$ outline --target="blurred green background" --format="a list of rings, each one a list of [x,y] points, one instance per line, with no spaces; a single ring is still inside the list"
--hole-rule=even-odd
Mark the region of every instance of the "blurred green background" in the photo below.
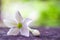
[[[27,17],[33,20],[32,25],[35,26],[45,26],[56,27],[60,26],[60,1],[58,0],[2,0],[2,12],[3,18],[9,17],[10,19],[11,17],[14,18],[13,16],[16,12],[17,11],[19,10],[23,17],[26,18]]]

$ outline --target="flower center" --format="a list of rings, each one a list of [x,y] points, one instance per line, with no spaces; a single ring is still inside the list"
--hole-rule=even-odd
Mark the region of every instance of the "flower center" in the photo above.
[[[22,24],[20,23],[18,23],[17,26],[19,29],[22,28]]]

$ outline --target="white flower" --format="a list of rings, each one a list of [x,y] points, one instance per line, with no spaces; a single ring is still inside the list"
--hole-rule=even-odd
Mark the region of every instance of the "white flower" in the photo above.
[[[31,31],[33,35],[34,34],[35,36],[36,32],[35,34],[33,33],[34,29],[32,32],[32,29],[28,27],[29,25],[30,22],[31,24],[31,19],[28,18],[24,19],[23,18],[19,12],[17,14],[16,12],[15,19],[13,20],[9,19],[5,19],[3,20],[4,24],[10,28],[10,29],[7,33],[7,35],[18,35],[19,31],[20,33],[20,34],[24,36],[29,37],[29,31]]]

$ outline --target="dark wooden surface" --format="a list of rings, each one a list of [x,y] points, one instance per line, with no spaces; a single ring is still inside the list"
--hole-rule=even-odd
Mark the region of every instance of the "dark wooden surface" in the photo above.
[[[20,35],[14,36],[9,36],[5,34],[8,32],[9,28],[0,28],[0,40],[60,40],[60,28],[49,28],[45,29],[47,28],[43,28],[39,27],[41,28],[37,28],[40,32],[41,34],[40,35],[36,37],[37,36],[33,36],[30,32],[30,37],[25,37],[19,34]]]

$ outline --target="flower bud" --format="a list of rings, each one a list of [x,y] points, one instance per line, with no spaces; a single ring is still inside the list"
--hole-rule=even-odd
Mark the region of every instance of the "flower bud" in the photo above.
[[[37,30],[32,30],[32,34],[35,36],[39,36],[40,34],[41,33]]]
[[[39,36],[40,34],[40,32],[39,31],[35,29],[31,29],[29,26],[28,29],[34,36]]]

